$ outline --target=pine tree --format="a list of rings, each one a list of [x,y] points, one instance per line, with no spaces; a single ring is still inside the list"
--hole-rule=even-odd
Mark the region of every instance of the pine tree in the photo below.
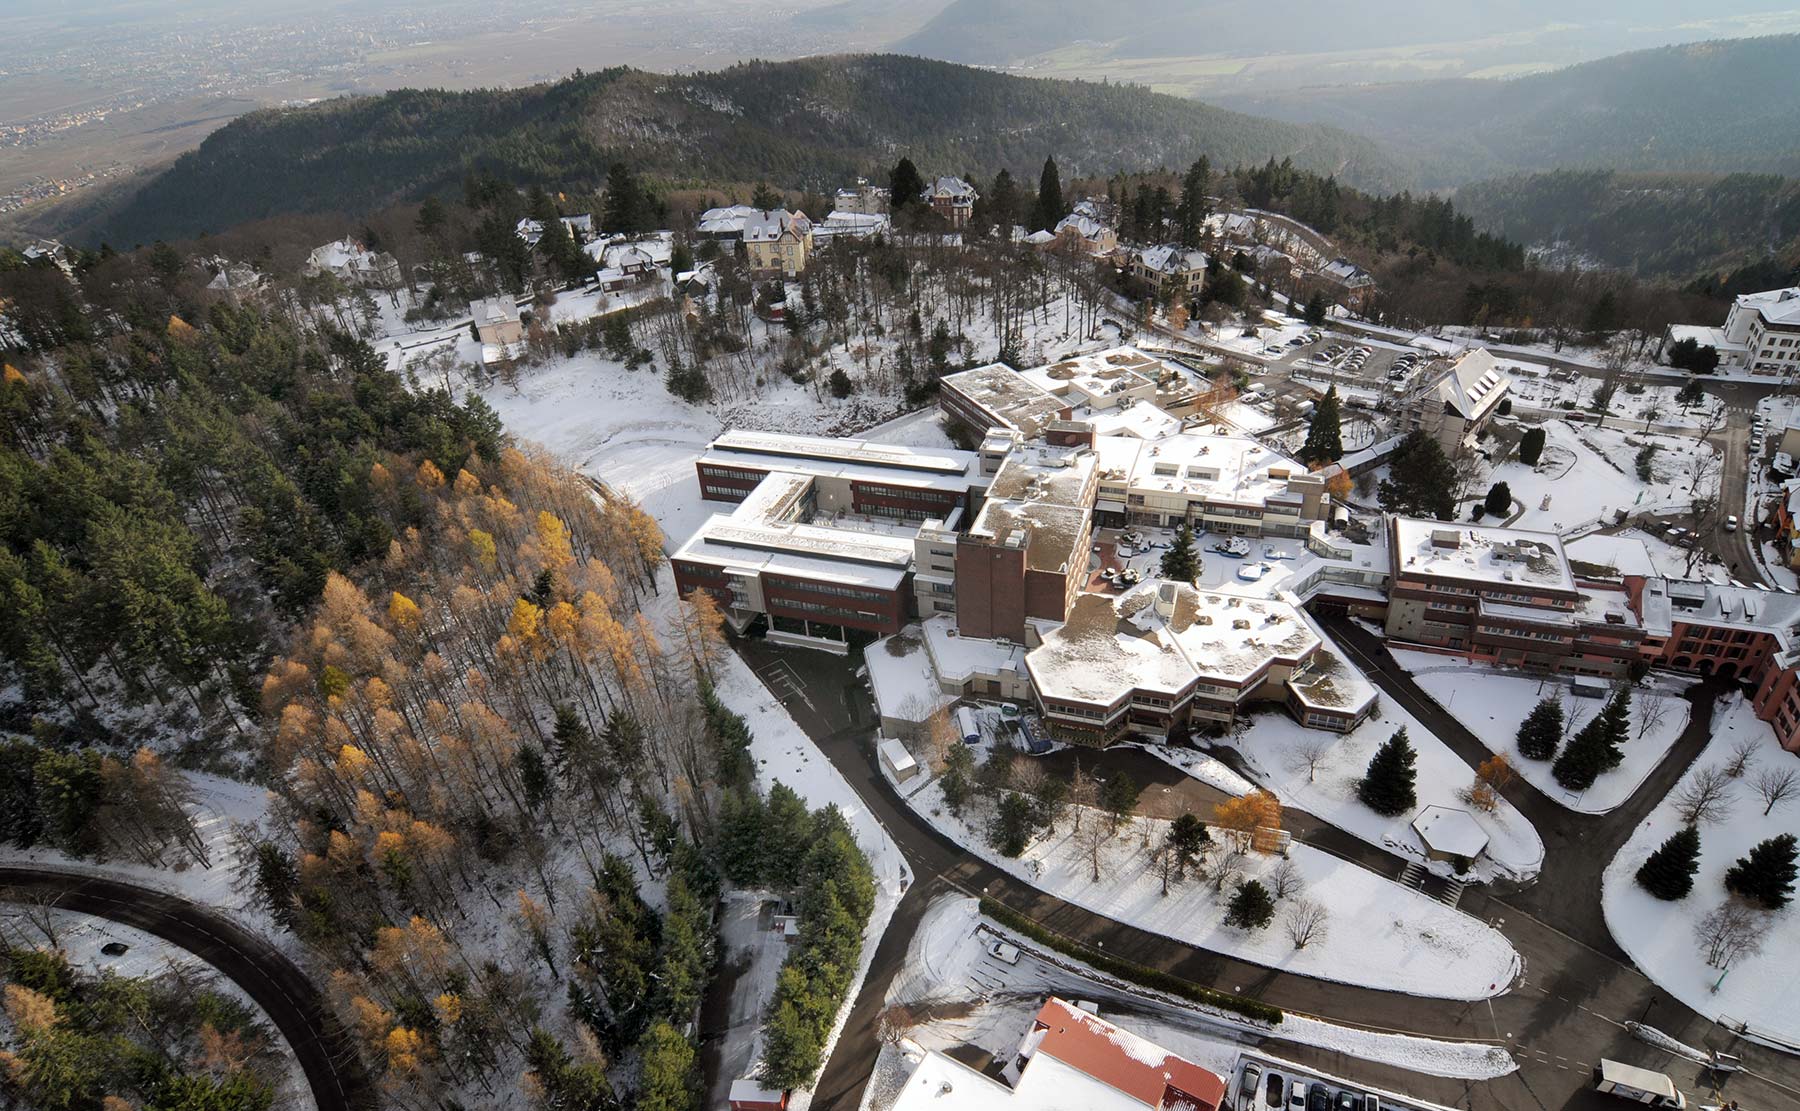
[[[754,189],[751,200],[751,206],[759,210],[770,211],[785,207],[781,195],[772,190],[765,182],[758,182]]]
[[[765,883],[782,890],[797,888],[806,851],[814,836],[813,819],[804,802],[792,789],[777,781],[769,789],[766,805],[767,816],[764,828],[761,872]]]
[[[1004,856],[1017,857],[1023,853],[1033,832],[1034,808],[1027,797],[1017,792],[1007,791],[1002,794],[988,828],[989,843]]]
[[[989,219],[999,230],[1003,242],[1010,242],[1014,227],[1018,224],[1020,217],[1018,189],[1009,171],[1003,167],[995,176],[984,198]]]
[[[658,1022],[648,1030],[642,1043],[642,1070],[635,1106],[640,1111],[689,1111],[695,1104],[697,1055],[692,1044],[667,1022]]]
[[[1416,804],[1416,755],[1402,727],[1377,750],[1357,788],[1359,799],[1377,813],[1386,816],[1396,816],[1411,810]]]
[[[1454,517],[1457,479],[1454,466],[1436,440],[1419,429],[1409,433],[1396,451],[1390,466],[1390,478],[1382,481],[1379,490],[1380,507],[1388,512],[1431,517],[1440,520],[1450,520]]]
[[[1606,771],[1616,767],[1623,761],[1622,746],[1630,739],[1632,687],[1629,683],[1619,682],[1599,717],[1606,746],[1605,761]]]
[[[1796,837],[1792,834],[1782,834],[1761,842],[1731,867],[1723,880],[1728,890],[1769,910],[1779,910],[1791,900],[1799,868],[1796,863]]]
[[[1597,715],[1586,724],[1557,758],[1552,768],[1553,774],[1559,784],[1572,791],[1585,791],[1611,765],[1607,762],[1616,754],[1607,741],[1602,715]]]
[[[1275,910],[1273,899],[1265,887],[1258,880],[1250,879],[1241,884],[1231,900],[1225,920],[1226,924],[1242,930],[1258,930],[1264,928],[1272,921]]]
[[[1307,324],[1317,327],[1323,325],[1327,319],[1331,303],[1322,292],[1314,291],[1305,302],[1303,313],[1303,318]]]
[[[890,211],[896,215],[908,208],[921,205],[925,184],[919,172],[910,158],[902,157],[889,175]]]
[[[1203,237],[1205,220],[1209,214],[1209,203],[1206,192],[1210,177],[1210,165],[1204,156],[1193,162],[1184,176],[1181,199],[1177,211],[1177,233],[1180,244],[1189,250],[1200,247]]]
[[[1693,887],[1693,878],[1699,867],[1700,839],[1698,829],[1687,825],[1672,835],[1648,857],[1636,874],[1638,884],[1658,899],[1672,901],[1685,897]]]
[[[748,888],[760,886],[763,874],[763,831],[768,819],[762,798],[750,789],[733,789],[725,792],[720,808],[718,842],[719,864],[724,875],[735,885]]]
[[[1059,172],[1054,157],[1048,157],[1045,162],[1041,174],[1037,201],[1033,216],[1033,230],[1051,230],[1058,224],[1065,213],[1064,201]]]
[[[1308,465],[1335,462],[1343,456],[1340,422],[1340,403],[1334,383],[1316,405],[1310,421],[1307,436],[1301,451],[1300,460]]]
[[[1177,528],[1173,543],[1162,555],[1159,570],[1161,577],[1172,581],[1191,585],[1201,571],[1199,559],[1195,551],[1192,527],[1184,520]]]
[[[1552,696],[1541,700],[1520,725],[1516,739],[1517,749],[1523,757],[1535,760],[1547,760],[1554,756],[1563,732],[1563,713],[1560,697]]]
[[[1498,481],[1491,486],[1484,499],[1483,508],[1486,515],[1504,518],[1511,512],[1512,498],[1509,486],[1505,481]]]
[[[1525,431],[1519,443],[1518,454],[1520,462],[1527,466],[1535,466],[1540,459],[1546,440],[1545,430],[1540,426],[1535,426]]]

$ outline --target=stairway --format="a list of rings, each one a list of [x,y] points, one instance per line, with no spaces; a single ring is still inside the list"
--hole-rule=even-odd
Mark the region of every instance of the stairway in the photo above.
[[[1426,872],[1418,862],[1408,862],[1404,867],[1399,877],[1399,882],[1419,890],[1423,890]]]

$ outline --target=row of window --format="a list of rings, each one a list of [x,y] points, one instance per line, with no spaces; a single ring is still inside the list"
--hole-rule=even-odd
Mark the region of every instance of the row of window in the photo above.
[[[1567,639],[1563,634],[1543,632],[1488,625],[1478,625],[1478,631],[1483,634],[1508,637],[1518,639],[1529,639],[1554,642],[1561,642]]]
[[[725,479],[736,479],[753,482],[759,482],[768,476],[766,471],[754,471],[708,464],[703,468],[707,477]]]
[[[745,497],[746,491],[740,487],[707,484],[703,484],[703,493],[731,500],[740,500]]]
[[[864,590],[832,584],[803,580],[771,579],[766,581],[769,586],[777,589],[800,590],[812,593],[827,594],[859,600],[881,602],[889,601],[891,597],[887,592]]]
[[[778,607],[783,610],[793,610],[813,614],[846,619],[880,622],[886,619],[881,614],[855,610],[813,602],[801,601],[786,598],[768,599],[771,609]]]

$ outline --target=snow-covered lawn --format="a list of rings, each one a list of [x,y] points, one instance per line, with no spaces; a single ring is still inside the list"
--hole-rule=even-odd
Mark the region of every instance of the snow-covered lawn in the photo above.
[[[1686,509],[1696,498],[1717,495],[1719,481],[1714,449],[1691,438],[1574,426],[1562,420],[1545,421],[1546,447],[1536,467],[1528,467],[1515,458],[1494,467],[1469,485],[1471,496],[1481,496],[1493,482],[1504,481],[1525,510],[1513,527],[1563,533],[1622,509],[1635,512],[1664,508]],[[1658,449],[1652,458],[1654,481],[1647,483],[1638,478],[1634,461],[1640,449],[1653,443]],[[1697,465],[1704,471],[1692,492]]]
[[[1769,725],[1755,719],[1750,704],[1734,694],[1715,717],[1712,740],[1687,774],[1639,828],[1605,871],[1602,908],[1614,938],[1651,980],[1699,1014],[1749,1024],[1752,1032],[1800,1044],[1800,960],[1800,908],[1793,905],[1767,916],[1768,930],[1758,954],[1739,956],[1725,974],[1705,962],[1703,945],[1695,937],[1696,924],[1726,899],[1722,876],[1735,861],[1762,840],[1785,833],[1800,835],[1800,800],[1790,800],[1765,817],[1763,801],[1753,785],[1760,772],[1800,768],[1800,758],[1780,748]],[[1746,739],[1757,743],[1755,760],[1734,784],[1734,798],[1726,821],[1701,825],[1701,861],[1692,892],[1672,904],[1654,898],[1634,883],[1637,869],[1681,824],[1675,799],[1702,770],[1728,763],[1735,747]]]
[[[1337,1051],[1353,1057],[1437,1076],[1481,1080],[1506,1075],[1518,1067],[1502,1047],[1476,1042],[1454,1042],[1347,1027],[1309,1016],[1289,1013],[1272,1032],[1238,1017],[1117,981],[1072,958],[1049,951],[980,916],[976,899],[946,894],[933,901],[914,936],[904,966],[891,985],[885,1001],[921,1013],[930,1004],[948,1004],[949,1015],[935,1015],[911,1029],[908,1036],[918,1048],[945,1051],[960,1045],[976,1045],[1004,1059],[1030,1028],[1038,1000],[1051,994],[1097,1002],[1102,1016],[1220,1074],[1230,1075],[1236,1054],[1267,1039]],[[986,954],[986,942],[1004,937],[1022,951],[1018,964],[1007,965]],[[973,1008],[955,1007],[977,999]]]
[[[1552,773],[1553,760],[1535,761],[1519,756],[1515,744],[1518,727],[1542,698],[1559,695],[1563,706],[1566,738],[1571,737],[1603,707],[1603,700],[1574,696],[1565,682],[1516,675],[1453,657],[1397,649],[1391,654],[1412,674],[1419,686],[1461,722],[1492,751],[1506,755],[1522,778],[1556,803],[1580,813],[1605,814],[1625,802],[1663,758],[1687,724],[1690,706],[1680,693],[1692,683],[1659,675],[1634,692],[1632,704],[1632,735],[1624,746],[1624,761],[1618,768],[1602,774],[1587,791],[1574,794],[1557,783]]]
[[[1486,853],[1475,861],[1474,875],[1484,882],[1498,878],[1528,880],[1540,872],[1545,852],[1541,839],[1523,815],[1502,798],[1490,814],[1470,807],[1459,795],[1474,783],[1474,771],[1422,724],[1382,693],[1375,713],[1356,729],[1343,735],[1305,728],[1283,711],[1255,716],[1250,729],[1233,743],[1261,783],[1286,805],[1305,811],[1369,843],[1445,875],[1454,872],[1449,862],[1427,862],[1423,842],[1410,824],[1420,809],[1434,805],[1467,811],[1490,837]],[[1377,814],[1356,797],[1356,788],[1377,748],[1403,726],[1416,755],[1416,809],[1392,818]],[[1320,749],[1315,771],[1307,764]]]
[[[953,815],[943,800],[940,782],[934,781],[906,801],[950,839],[1038,889],[1090,911],[1192,945],[1279,970],[1357,985],[1438,998],[1481,999],[1506,991],[1519,969],[1519,957],[1504,937],[1476,919],[1395,882],[1296,841],[1288,855],[1302,877],[1304,896],[1327,906],[1331,919],[1327,937],[1297,951],[1284,930],[1285,910],[1265,930],[1243,931],[1223,924],[1234,884],[1217,894],[1210,883],[1191,878],[1164,895],[1150,857],[1167,832],[1167,821],[1131,818],[1101,848],[1097,881],[1091,857],[1066,817],[1053,832],[1034,841],[1020,858],[1005,858],[989,846],[975,805],[965,807],[965,818]],[[1267,880],[1281,858],[1250,853],[1241,878]],[[1108,818],[1092,810],[1084,816],[1083,829]]]

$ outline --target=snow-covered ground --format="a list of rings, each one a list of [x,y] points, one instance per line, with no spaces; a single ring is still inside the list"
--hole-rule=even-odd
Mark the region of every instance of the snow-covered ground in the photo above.
[[[1695,925],[1725,900],[1724,872],[1759,841],[1784,833],[1800,835],[1800,800],[1791,800],[1764,816],[1764,803],[1752,784],[1761,772],[1800,767],[1800,758],[1779,748],[1771,727],[1755,719],[1750,704],[1734,694],[1715,716],[1711,741],[1688,773],[1635,832],[1604,873],[1603,911],[1614,938],[1650,980],[1700,1014],[1723,1021],[1748,1023],[1751,1032],[1800,1045],[1800,960],[1800,908],[1792,906],[1765,916],[1768,929],[1759,953],[1742,955],[1726,971],[1707,965]],[[1705,769],[1727,764],[1736,746],[1745,739],[1756,742],[1756,756],[1743,776],[1734,781],[1732,805],[1725,821],[1701,825],[1701,861],[1692,892],[1677,902],[1662,902],[1642,890],[1633,879],[1638,868],[1681,824],[1676,801],[1686,785]]]
[[[1447,876],[1454,871],[1449,863],[1427,861],[1423,842],[1410,823],[1421,809],[1434,805],[1467,811],[1490,838],[1485,855],[1475,860],[1474,875],[1484,881],[1498,879],[1528,880],[1540,872],[1546,850],[1534,827],[1503,797],[1490,814],[1471,808],[1460,795],[1475,782],[1474,771],[1421,723],[1382,693],[1376,711],[1354,731],[1341,735],[1303,727],[1283,711],[1258,715],[1243,736],[1221,742],[1234,744],[1258,780],[1287,806],[1303,810],[1369,843]],[[1356,797],[1356,788],[1377,748],[1403,726],[1416,755],[1417,808],[1392,819],[1373,812]],[[1314,753],[1322,748],[1315,771],[1307,766]]]
[[[959,818],[944,803],[940,783],[935,780],[905,801],[954,842],[1045,892],[1093,912],[1189,944],[1279,970],[1357,985],[1439,998],[1482,999],[1506,991],[1521,966],[1517,954],[1503,936],[1476,919],[1395,882],[1297,841],[1289,847],[1289,858],[1301,876],[1304,895],[1328,907],[1332,922],[1325,938],[1297,951],[1285,932],[1285,908],[1267,929],[1245,932],[1223,924],[1234,883],[1218,894],[1210,883],[1191,878],[1164,895],[1151,858],[1169,824],[1159,819],[1130,818],[1099,849],[1098,881],[1089,852],[1066,818],[1053,832],[1034,841],[1020,858],[1005,858],[989,846],[974,804]],[[1249,853],[1241,878],[1268,880],[1281,858]],[[1088,811],[1082,825],[1109,820],[1101,811]]]
[[[1603,700],[1572,695],[1568,684],[1556,678],[1523,677],[1454,657],[1396,649],[1392,654],[1422,688],[1494,752],[1505,754],[1521,777],[1553,801],[1578,813],[1605,814],[1625,802],[1660,762],[1689,721],[1689,703],[1680,695],[1692,682],[1657,675],[1633,694],[1631,737],[1624,746],[1624,761],[1618,768],[1602,774],[1586,792],[1572,793],[1556,782],[1551,770],[1554,760],[1536,761],[1519,756],[1515,745],[1518,727],[1543,697],[1559,696],[1564,711],[1565,739],[1571,737],[1603,707]]]
[[[1528,467],[1515,458],[1487,469],[1468,485],[1470,497],[1481,497],[1493,482],[1504,481],[1524,510],[1513,527],[1563,534],[1622,509],[1633,513],[1661,509],[1686,509],[1695,499],[1717,495],[1720,477],[1714,448],[1689,438],[1575,426],[1563,420],[1545,421],[1546,447],[1536,467]],[[1658,449],[1652,459],[1654,480],[1647,483],[1637,477],[1635,459],[1641,447],[1652,444]],[[1695,485],[1696,466],[1702,471]]]
[[[15,865],[41,864],[60,871],[92,874],[171,893],[228,916],[298,959],[302,949],[297,939],[274,922],[247,885],[236,882],[240,871],[243,842],[237,835],[239,828],[260,829],[269,808],[270,796],[263,788],[216,776],[186,772],[194,799],[189,808],[206,848],[208,866],[185,862],[167,869],[120,861],[99,862],[73,858],[53,849],[41,847],[25,850],[0,845],[0,861]]]
[[[1711,394],[1685,408],[1675,399],[1681,388],[1678,383],[1645,387],[1641,393],[1633,394],[1622,388],[1616,392],[1609,407],[1608,424],[1618,424],[1628,429],[1644,429],[1646,422],[1656,427],[1688,427],[1700,429],[1709,425],[1722,426],[1723,401]],[[1528,407],[1561,412],[1564,402],[1572,402],[1577,410],[1589,413],[1595,392],[1602,386],[1602,378],[1579,375],[1572,383],[1556,376],[1541,373],[1538,367],[1528,364],[1522,369],[1517,362],[1503,357],[1500,364],[1515,374],[1510,393],[1517,407]]]
[[[945,894],[932,903],[913,938],[903,969],[890,987],[885,1002],[919,1021],[906,1032],[910,1050],[946,1051],[970,1045],[1002,1058],[1014,1051],[1031,1025],[1039,1000],[1051,994],[1097,1003],[1101,1016],[1225,1077],[1233,1074],[1238,1055],[1267,1038],[1337,1052],[1430,1075],[1483,1081],[1504,1075],[1518,1067],[1502,1047],[1480,1042],[1455,1042],[1347,1027],[1292,1012],[1272,1031],[1237,1017],[1113,980],[1075,959],[1047,951],[980,916],[975,899]],[[895,1077],[903,1078],[913,1062],[889,1049],[878,1064],[864,1107],[878,1111],[891,1101]],[[1017,965],[997,961],[985,949],[994,939],[1007,939],[1022,950]]]

